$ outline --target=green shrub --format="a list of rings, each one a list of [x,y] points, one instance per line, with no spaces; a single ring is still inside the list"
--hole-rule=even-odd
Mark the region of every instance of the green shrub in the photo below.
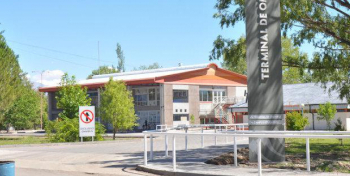
[[[286,122],[287,130],[291,130],[298,131],[302,130],[309,124],[308,119],[309,118],[304,117],[298,112],[294,111],[296,112],[288,113],[286,115]]]
[[[339,119],[338,117],[337,122],[334,123],[335,125],[334,131],[345,131],[345,129],[343,125],[342,126],[342,122],[340,118]],[[342,147],[343,145],[343,139],[339,139],[339,140],[341,144]]]
[[[190,122],[192,125],[195,124],[195,117],[192,113],[190,116]]]
[[[46,124],[46,128],[45,129],[50,142],[75,142],[80,140],[79,133],[79,120],[76,118],[71,119],[69,118],[63,118],[55,121],[50,121]],[[101,124],[97,122],[96,123],[96,128],[95,132],[96,134],[94,140],[99,141],[103,140],[102,134],[106,133],[105,132],[105,127]],[[91,137],[84,137],[84,141],[92,141]]]

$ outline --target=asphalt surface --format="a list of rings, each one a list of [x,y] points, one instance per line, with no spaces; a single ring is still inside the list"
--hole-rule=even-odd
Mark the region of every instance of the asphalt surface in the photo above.
[[[153,175],[151,174],[135,170],[136,166],[143,163],[144,147],[144,143],[142,138],[136,138],[134,139],[120,139],[116,141],[91,142],[79,143],[51,144],[45,144],[13,146],[0,146],[0,160],[14,160],[16,167],[16,175],[21,176],[29,176],[33,175],[38,176],[45,175],[72,175],[76,176],[95,175],[107,176],[112,175]],[[227,145],[225,137],[218,138],[218,148],[211,146],[209,152],[200,148],[200,136],[189,137],[189,150],[198,150],[197,156],[192,156],[191,158],[199,157],[202,158],[211,158],[222,152],[232,150],[232,145]],[[155,157],[162,157],[164,154],[164,137],[158,137],[154,139],[154,147]],[[183,138],[178,137],[176,145],[177,151],[179,151],[178,155],[187,155],[183,152],[185,147]],[[214,145],[214,137],[209,137],[205,139],[205,145]],[[169,138],[169,151],[172,150],[171,138]],[[150,147],[150,143],[148,138],[148,150]],[[228,139],[228,143],[232,143],[232,139]],[[168,154],[171,156],[171,152]]]

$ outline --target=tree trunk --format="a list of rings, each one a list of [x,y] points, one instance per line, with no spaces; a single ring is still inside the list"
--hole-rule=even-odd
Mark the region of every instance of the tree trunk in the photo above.
[[[116,128],[113,128],[113,140],[115,140],[116,130]]]

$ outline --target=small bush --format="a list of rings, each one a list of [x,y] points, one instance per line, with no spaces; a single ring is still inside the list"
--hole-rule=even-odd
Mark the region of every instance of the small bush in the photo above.
[[[63,119],[59,119],[56,121],[50,121],[46,124],[46,128],[45,129],[50,142],[75,142],[80,140],[79,133],[79,120],[76,118],[72,119],[66,118],[61,118]],[[103,140],[102,134],[106,133],[105,132],[105,127],[101,124],[97,122],[96,123],[96,128],[95,132],[96,134],[94,140],[99,141]],[[84,141],[92,141],[91,137],[84,137]]]
[[[192,125],[195,124],[195,117],[192,113],[190,116],[190,122]]]
[[[286,122],[287,130],[299,131],[302,130],[309,124],[308,119],[308,118],[302,116],[300,113],[296,112],[291,112],[293,113],[287,113],[286,116]]]
[[[342,122],[340,118],[339,119],[338,117],[337,122],[334,123],[335,125],[334,131],[345,131],[345,129],[343,125],[342,126]],[[343,139],[339,139],[339,140],[341,144],[342,147],[343,145]]]

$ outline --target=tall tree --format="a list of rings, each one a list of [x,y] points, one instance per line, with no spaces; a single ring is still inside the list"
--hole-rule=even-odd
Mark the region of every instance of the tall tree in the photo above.
[[[214,43],[214,48],[210,56],[210,59],[218,59],[222,57],[223,61],[222,63],[223,67],[229,70],[242,74],[246,75],[247,73],[246,50],[245,37],[240,37],[237,41],[224,39],[219,36],[217,40]],[[303,68],[299,68],[283,66],[283,84],[293,84],[298,83],[311,82],[311,75],[307,71],[307,70]],[[307,60],[307,54],[300,52],[299,47],[293,45],[291,39],[283,37],[282,40],[282,60],[298,60],[300,59]]]
[[[130,91],[128,91],[124,82],[118,81],[114,81],[111,77],[109,81],[105,86],[105,90],[102,93],[101,98],[102,96],[101,107],[101,116],[103,120],[112,124],[113,128],[113,140],[115,140],[115,135],[118,130],[126,130],[131,129],[138,124],[136,124],[137,117],[135,113],[132,95]]]
[[[296,60],[283,60],[283,65],[288,67],[303,68],[309,69],[312,74],[312,78],[316,81],[321,83],[325,87],[327,82],[331,81],[335,83],[330,90],[336,90],[340,92],[340,98],[346,98],[350,103],[350,80],[349,76],[350,68],[350,13],[350,2],[346,0],[281,0],[281,27],[284,37],[288,34],[295,44],[299,46],[305,42],[312,43],[317,50],[314,53],[314,58],[310,61],[302,59]],[[214,18],[219,18],[221,27],[233,27],[239,22],[245,20],[245,0],[217,0],[215,7],[218,12],[214,14]]]
[[[32,86],[28,79],[24,79],[25,84],[21,89],[19,97],[15,100],[13,104],[6,113],[6,124],[13,126],[16,130],[25,129],[33,129],[35,126],[40,125],[40,93],[32,89]]]
[[[118,60],[118,64],[117,68],[119,72],[125,72],[125,59],[123,51],[120,44],[118,42],[117,45],[116,51]]]
[[[325,120],[327,122],[327,126],[330,131],[331,127],[331,122],[333,119],[337,111],[336,108],[336,106],[331,104],[332,103],[328,102],[322,105],[321,103],[320,107],[317,112],[320,116],[316,117],[320,120]]]
[[[62,77],[60,85],[61,86],[58,92],[56,97],[57,103],[57,107],[63,110],[59,115],[60,118],[68,118],[72,119],[74,118],[78,118],[79,114],[79,106],[89,106],[91,102],[91,98],[88,97],[87,92],[87,88],[85,87],[82,88],[80,85],[76,84],[76,81],[74,76],[70,77],[66,72]]]
[[[22,78],[24,75],[22,71],[18,62],[18,56],[14,52],[7,44],[5,38],[0,31],[0,63],[1,61],[0,68],[0,123],[0,129],[4,124],[5,114],[13,104],[15,100],[19,97],[20,93],[19,89],[20,90],[22,86]]]
[[[106,66],[101,66],[97,69],[92,71],[92,72],[87,78],[87,79],[91,79],[93,77],[91,76],[103,74],[117,73],[119,72],[118,69],[116,69],[112,64],[111,68],[110,66],[108,66],[104,65]]]
[[[161,66],[156,62],[152,64],[147,66],[148,65],[142,65],[138,68],[134,68],[133,71],[144,70],[148,70],[162,68],[162,66]]]

